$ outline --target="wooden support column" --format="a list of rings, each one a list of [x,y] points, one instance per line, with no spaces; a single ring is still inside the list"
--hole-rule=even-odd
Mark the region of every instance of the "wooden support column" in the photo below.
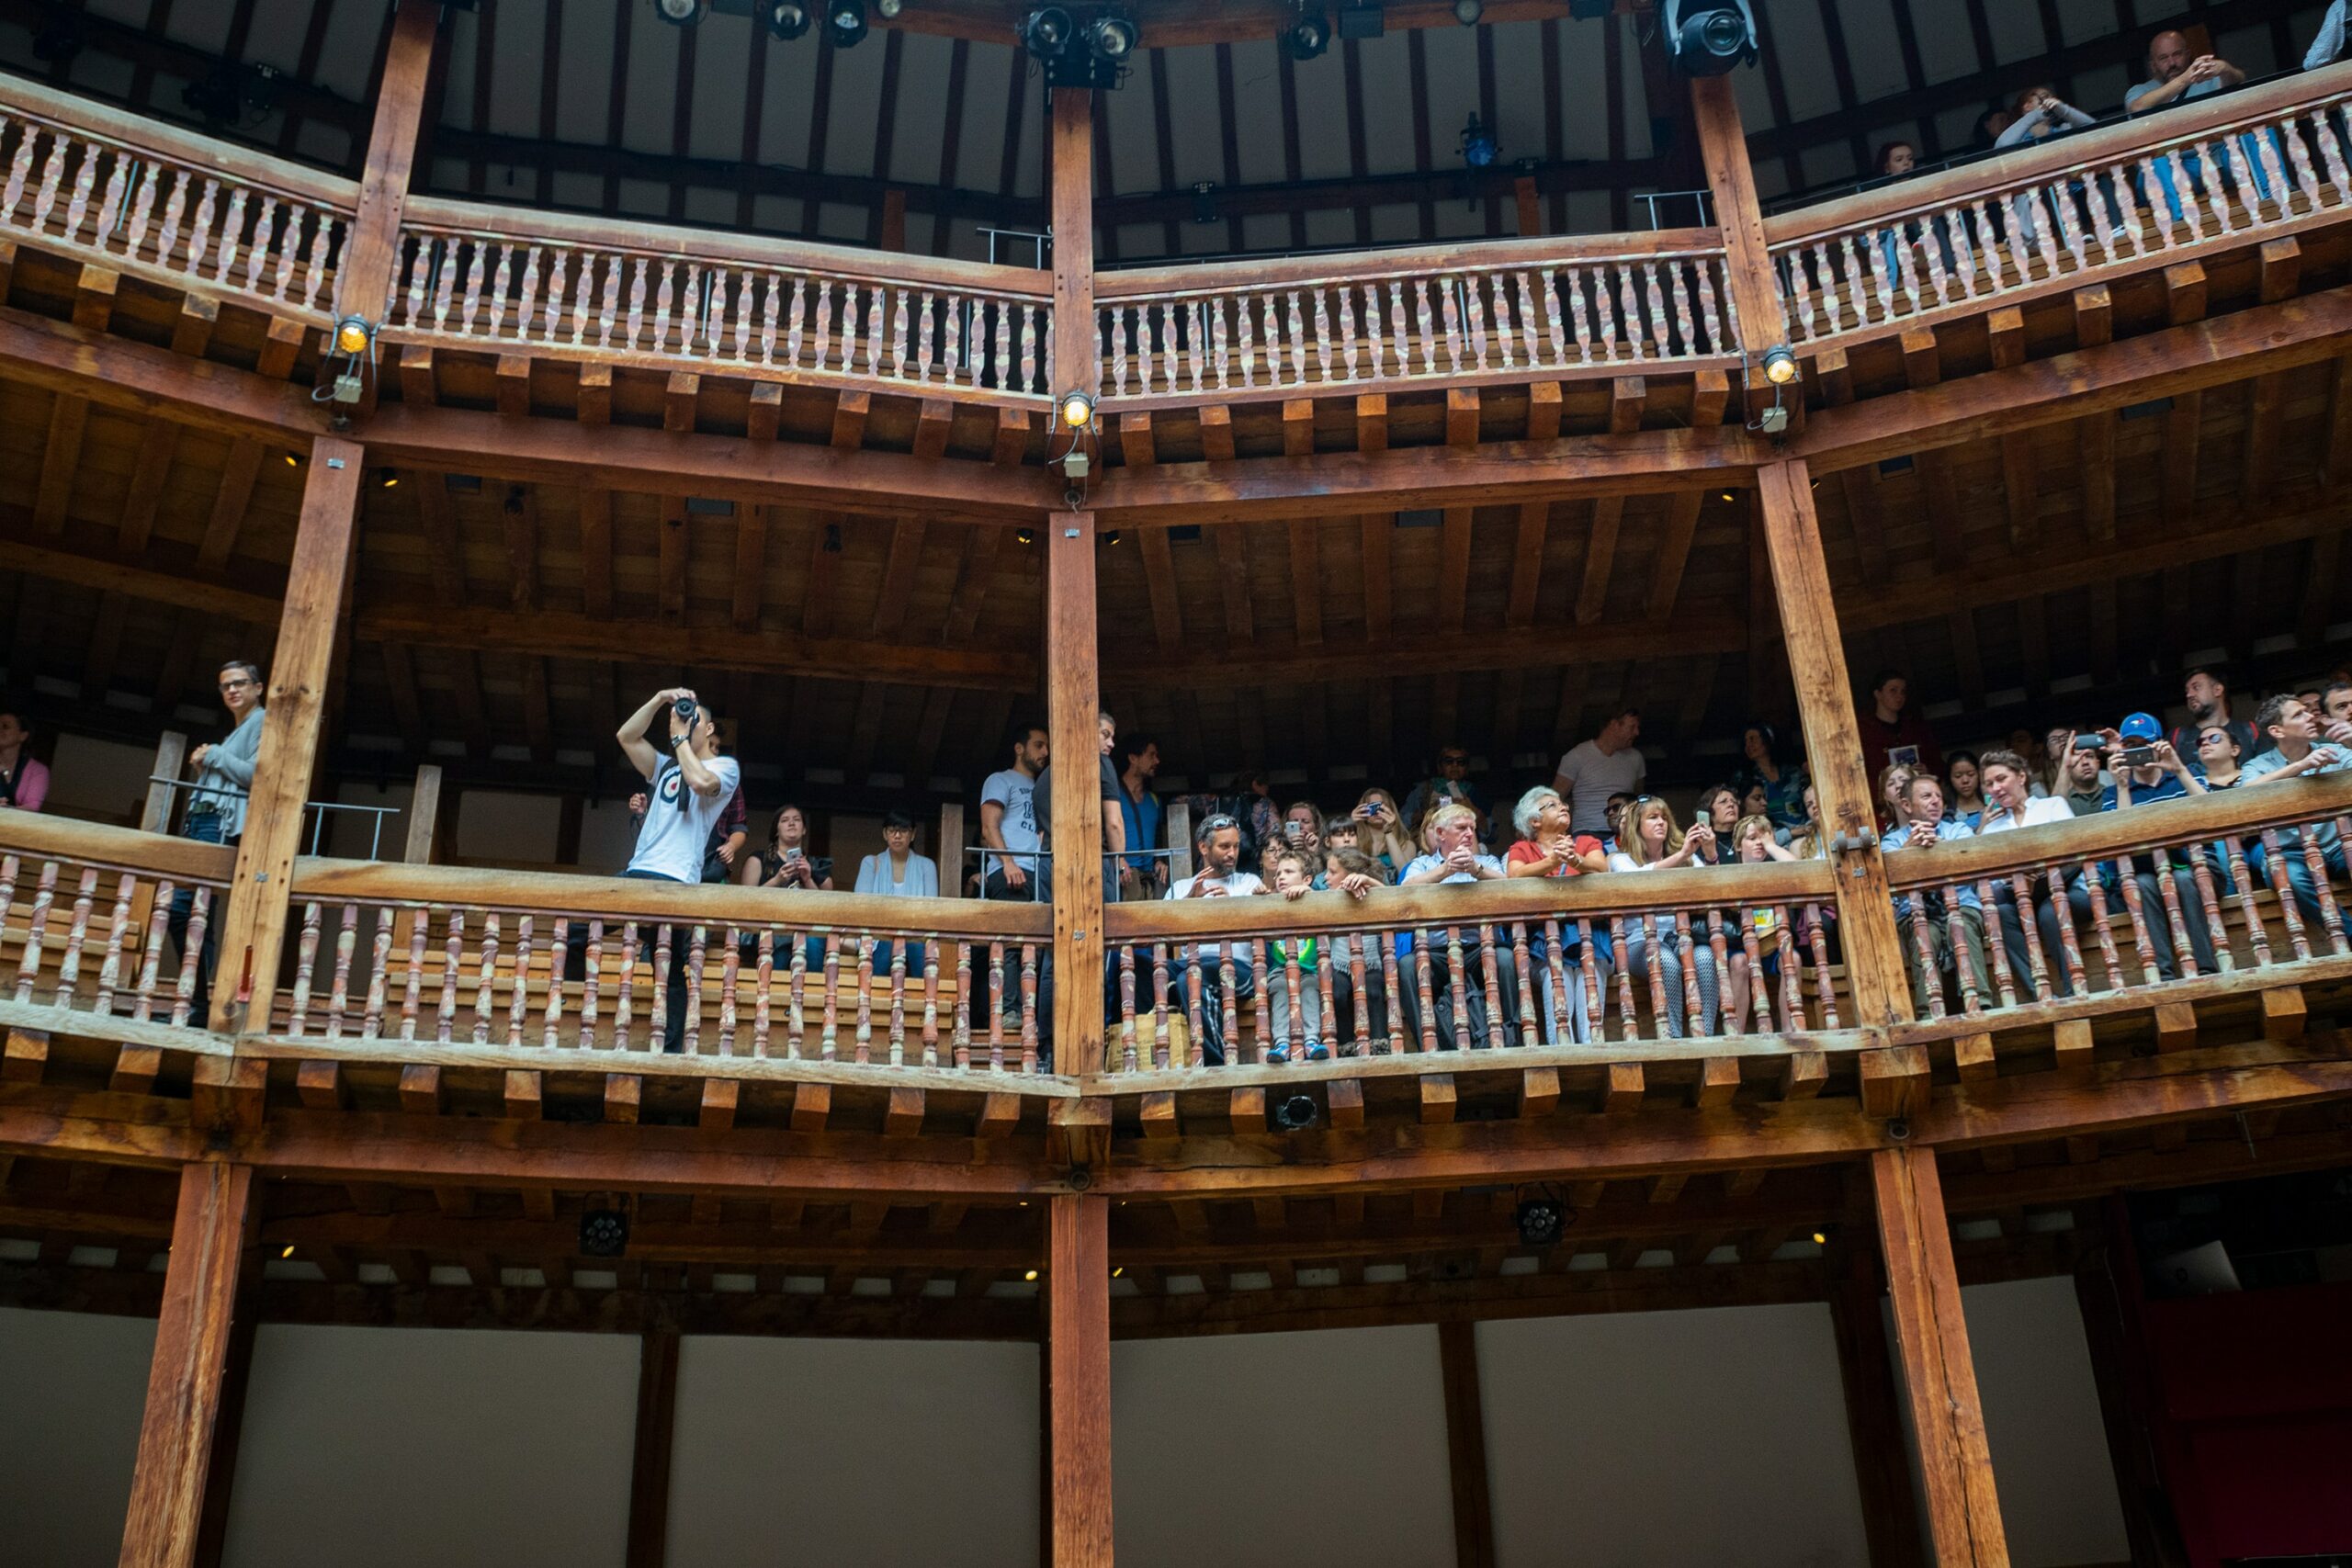
[[[1871,788],[1863,764],[1851,690],[1828,580],[1807,464],[1793,460],[1764,465],[1758,477],[1764,536],[1812,779],[1826,831],[1849,847],[1832,856],[1849,977],[1859,1024],[1880,1027],[1910,1018],[1910,1001],[1883,855],[1878,847]]]
[[[1050,1568],[1109,1568],[1113,1561],[1108,1227],[1109,1200],[1069,1193],[1050,1198],[1047,1217],[1047,1432]]]
[[[196,1558],[214,1435],[229,1355],[243,1256],[254,1229],[254,1172],[251,1167],[206,1161],[184,1166],[119,1564],[124,1568],[190,1568]]]
[[[355,314],[379,325],[386,312],[398,251],[398,234],[410,186],[442,8],[439,0],[400,0],[377,99],[356,214],[336,276],[334,312],[338,320]]]
[[[304,804],[311,783],[331,660],[348,581],[347,561],[355,544],[363,449],[353,441],[322,436],[313,445],[266,703],[267,711],[220,943],[220,968],[212,988],[210,1028],[224,1032],[266,1032],[282,952],[293,860],[300,848]]]
[[[1899,1405],[1899,1395],[1873,1263],[1866,1248],[1840,1247],[1830,1264],[1829,1303],[1871,1568],[1921,1568],[1924,1560],[1917,1523],[1917,1510]]]
[[[409,863],[429,863],[434,860],[439,833],[444,772],[439,764],[424,763],[417,769],[408,818],[402,859]]]
[[[142,831],[162,834],[171,833],[175,809],[177,793],[169,782],[151,782],[142,810],[140,827]],[[160,737],[150,781],[171,781],[180,777],[188,746],[186,733],[168,729]]]
[[[1474,1322],[1447,1320],[1438,1324],[1442,1377],[1448,1451],[1456,1568],[1494,1568],[1496,1556]]]
[[[680,1339],[676,1327],[665,1325],[648,1329],[642,1337],[636,1414],[625,1568],[662,1568],[665,1562]]]
[[[257,1310],[235,1314],[231,1326],[215,1424],[210,1461],[200,1514],[193,1568],[221,1568],[258,1322]],[[262,1263],[257,1248],[246,1248],[242,1260],[241,1299],[250,1304],[260,1284]]]
[[[1056,512],[1046,521],[1047,597],[1046,659],[1047,724],[1051,742],[1055,994],[1052,1025],[1056,1065],[1063,1072],[1093,1071],[1102,1060],[1104,1024],[1099,980],[1103,962],[1102,802],[1098,790],[1099,713],[1094,517],[1091,512]],[[1055,390],[1094,389],[1099,376],[1092,297],[1092,126],[1091,93],[1065,88],[1053,92],[1052,154],[1055,247]]]
[[[1920,1457],[1936,1565],[1939,1568],[2005,1568],[2008,1559],[1934,1152],[1931,1148],[1894,1147],[1871,1155],[1871,1177],[1896,1336]]]

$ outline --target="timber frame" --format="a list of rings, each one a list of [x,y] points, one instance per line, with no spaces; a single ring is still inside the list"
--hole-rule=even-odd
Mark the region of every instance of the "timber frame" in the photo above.
[[[2340,1163],[2352,1120],[2352,952],[2271,896],[2228,909],[2220,972],[2160,980],[2137,903],[2098,942],[2033,953],[2035,982],[1917,1018],[1896,894],[1984,887],[2337,820],[2352,802],[2339,783],[2214,796],[2132,818],[1987,839],[1958,861],[1881,854],[1861,764],[1848,645],[1945,627],[1965,694],[1988,712],[1996,611],[2081,590],[2099,689],[2127,680],[2117,650],[2117,582],[2249,552],[2231,638],[2263,638],[2266,551],[2296,551],[2312,589],[2284,617],[2316,658],[2331,615],[2352,463],[2352,178],[2339,111],[2352,66],[2228,96],[2177,118],[2094,132],[2068,156],[2151,170],[2159,158],[2279,138],[2272,197],[2162,212],[2144,184],[2129,242],[2035,204],[2066,175],[2029,153],[1830,206],[1763,217],[1728,84],[1690,86],[1691,117],[1721,226],[1261,265],[1096,273],[1090,101],[1057,92],[1051,108],[1055,229],[1049,274],[503,212],[409,197],[435,7],[400,0],[363,179],[338,182],[30,85],[0,85],[0,378],[52,408],[34,504],[0,512],[0,562],[36,582],[277,627],[250,830],[233,850],[142,830],[0,818],[0,1229],[38,1256],[0,1264],[0,1301],[160,1316],[124,1562],[199,1562],[213,1454],[233,1409],[235,1326],[269,1320],[601,1328],[648,1335],[649,1387],[673,1379],[678,1332],[866,1333],[1039,1339],[1047,1347],[1051,1562],[1109,1562],[1111,1338],[1730,1303],[1824,1299],[1862,1337],[1883,1284],[1905,1369],[1939,1562],[2007,1562],[1957,1286],[2073,1269],[2122,1190]],[[1067,756],[1114,692],[1213,689],[1272,660],[1285,684],[1406,662],[1454,693],[1464,672],[1562,671],[1561,728],[1586,711],[1580,668],[1658,650],[1782,664],[1833,853],[1820,861],[1365,910],[1336,895],[1269,912],[1105,903],[1097,801],[1086,768],[1057,772],[1052,908],[843,896],[820,917],[732,890],[315,857],[301,852],[303,810],[349,687],[354,641],[536,661],[536,755],[553,758],[545,660],[667,638],[671,662],[1008,696],[1040,687]],[[1780,913],[1781,935],[1838,917],[1843,953],[1783,949],[1755,1021],[1672,1035],[1636,1004],[1590,1034],[1209,1065],[1136,1006],[1136,970],[1275,938],[1698,919],[1726,899]],[[756,560],[770,520],[867,518],[892,529],[886,573],[911,582],[926,530],[966,531],[957,579],[1008,534],[1042,536],[1035,625],[976,638],[688,615],[695,503],[728,502]],[[1362,640],[1328,639],[1303,588],[1291,641],[1267,653],[1224,543],[1283,528],[1298,585],[1352,528],[1365,577]],[[511,600],[469,606],[451,491],[427,482],[413,536],[378,558],[377,474],[510,484]],[[113,414],[154,434],[111,551],[66,525],[88,422]],[[183,555],[142,554],[175,442],[225,449],[213,526]],[[1439,513],[1441,611],[1415,649],[1389,621],[1398,513]],[[173,891],[215,920],[222,959],[207,1017],[158,964]],[[333,319],[356,313],[378,329],[379,363],[339,420],[311,395]],[[615,497],[651,497],[653,614],[616,618]],[[299,458],[283,571],[237,548],[266,456]],[[1493,630],[1462,610],[1482,508],[1510,520],[1510,608]],[[1213,535],[1225,646],[1186,637],[1173,530]],[[1048,429],[1054,397],[1101,393],[1098,477],[1073,503]],[[2241,500],[2200,510],[2199,439],[2245,382]],[[2158,404],[2186,487],[2144,506],[2122,419]],[[1750,572],[1746,618],[1687,601],[1694,547],[1728,538]],[[560,608],[535,536],[560,489],[579,522],[581,612]],[[684,1042],[663,1039],[665,964],[637,973],[639,929],[695,944]],[[2078,467],[2084,538],[2048,545],[2039,443]],[[1610,615],[1609,554],[1654,523],[1634,615]],[[626,1206],[633,1240],[612,1268],[580,1256],[587,1210]],[[1521,1241],[1518,1197],[1565,1196],[1570,1224],[1555,1248]],[[1553,534],[1575,533],[1584,576],[1556,607],[1537,583]],[[1888,514],[1929,518],[1924,574],[1885,556]],[[1962,506],[1963,465],[1998,469],[2007,506],[1988,519]],[[1036,987],[1041,959],[1064,976],[1125,976],[1124,1009],[1089,982]],[[1789,344],[1804,367],[1777,396],[1763,351]],[[1465,1562],[1484,1491],[1456,1480]],[[1282,1100],[1303,1095],[1317,1124],[1279,1132]],[[1449,1335],[1450,1427],[1466,1341]]]

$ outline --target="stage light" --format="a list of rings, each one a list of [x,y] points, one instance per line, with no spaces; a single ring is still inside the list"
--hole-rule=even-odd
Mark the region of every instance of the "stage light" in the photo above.
[[[1293,22],[1283,35],[1283,46],[1292,59],[1302,62],[1317,58],[1327,51],[1330,38],[1330,28],[1327,17],[1321,12],[1306,12]]]
[[[707,0],[654,0],[654,10],[659,18],[674,26],[684,27],[699,25],[707,9]]]
[[[1106,12],[1097,17],[1088,28],[1089,51],[1096,61],[1114,67],[1123,66],[1136,47],[1138,36],[1135,21],[1117,12]]]
[[[1664,0],[1660,28],[1670,60],[1679,69],[1694,77],[1724,74],[1740,63],[1753,63],[1758,57],[1758,33],[1749,0]]]
[[[617,1258],[625,1255],[629,1235],[629,1221],[626,1211],[610,1209],[590,1209],[583,1212],[580,1222],[578,1240],[581,1255],[593,1258]]]
[[[900,15],[903,9],[903,0],[876,0],[875,10],[884,20],[896,20]]]
[[[1287,1133],[1306,1130],[1314,1124],[1319,1115],[1317,1102],[1306,1093],[1293,1093],[1275,1100],[1270,1110],[1270,1121],[1275,1130]]]
[[[1477,25],[1483,14],[1483,0],[1453,0],[1453,14],[1459,24],[1466,27]]]
[[[806,35],[811,27],[812,17],[801,0],[775,0],[764,9],[766,24],[772,35],[779,40],[789,41]]]
[[[351,317],[340,321],[335,328],[334,338],[336,349],[346,355],[356,355],[366,348],[371,334],[367,322],[362,318]]]
[[[1547,1247],[1558,1243],[1564,1228],[1565,1215],[1559,1201],[1548,1197],[1524,1200],[1517,1205],[1516,1220],[1521,1244],[1528,1247]]]
[[[1827,1235],[1825,1230],[1817,1230],[1812,1233],[1812,1240],[1815,1245],[1826,1246]]]
[[[1035,1282],[1039,1278],[1039,1270],[1035,1269],[1026,1270],[1023,1277],[1026,1282]]]
[[[1020,30],[1021,41],[1028,53],[1041,62],[1049,62],[1058,57],[1074,34],[1075,27],[1069,12],[1057,6],[1046,6],[1032,12],[1024,18]]]
[[[390,468],[380,469],[378,481],[379,488],[388,489],[396,488],[400,481],[397,471]]]
[[[296,1249],[296,1246],[289,1244],[283,1248],[280,1255],[282,1260],[293,1258]]]
[[[373,365],[375,328],[362,317],[354,315],[340,319],[333,329],[326,355],[313,388],[313,400],[350,407],[362,401],[365,371]]]
[[[1093,424],[1096,410],[1096,400],[1093,395],[1082,389],[1074,389],[1062,395],[1058,406],[1060,419],[1066,427],[1074,431],[1085,429]]]
[[[1776,386],[1785,386],[1794,382],[1799,378],[1800,368],[1796,356],[1787,345],[1780,344],[1769,349],[1763,356],[1762,367],[1766,380]]]
[[[1035,531],[1027,527],[1021,527],[1016,530],[1016,543],[1024,547],[1034,545],[1035,538]],[[1025,1201],[1021,1206],[1028,1206]]]
[[[827,14],[827,33],[830,40],[837,50],[853,48],[865,37],[869,27],[865,0],[829,0]]]
[[[1473,111],[1460,134],[1459,152],[1467,167],[1481,169],[1494,165],[1499,155],[1498,142],[1493,132],[1483,125],[1477,114]]]

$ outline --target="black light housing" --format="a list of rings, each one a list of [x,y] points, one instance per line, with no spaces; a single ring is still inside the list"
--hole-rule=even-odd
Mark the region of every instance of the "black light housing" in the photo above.
[[[1726,73],[1739,64],[1755,62],[1758,56],[1758,30],[1749,0],[1662,0],[1660,29],[1671,62],[1690,76],[1710,76]]]
[[[1044,62],[1060,56],[1077,29],[1069,12],[1058,6],[1045,6],[1029,13],[1021,25],[1020,38],[1024,50],[1035,59]]]
[[[625,1210],[593,1208],[582,1212],[579,1230],[579,1250],[582,1256],[593,1258],[618,1258],[625,1255],[629,1236],[629,1219]]]
[[[790,41],[804,36],[809,31],[813,18],[804,0],[774,0],[763,8],[765,23],[772,36],[782,41]]]
[[[1087,29],[1089,51],[1095,61],[1121,67],[1135,51],[1138,36],[1136,25],[1132,18],[1117,12],[1107,12],[1096,17]]]
[[[865,37],[868,29],[868,19],[865,0],[826,0],[826,28],[828,39],[836,49],[852,49]]]
[[[1317,1103],[1311,1096],[1301,1092],[1295,1092],[1275,1098],[1270,1109],[1269,1119],[1274,1129],[1284,1133],[1301,1131],[1313,1126],[1319,1114]]]
[[[1556,1244],[1561,1238],[1566,1218],[1563,1207],[1556,1199],[1545,1196],[1522,1201],[1516,1207],[1516,1220],[1521,1244],[1528,1247],[1547,1247]]]
[[[1318,58],[1328,49],[1331,35],[1330,23],[1321,11],[1306,11],[1293,21],[1283,35],[1283,46],[1292,59],[1302,62]]]
[[[1477,25],[1483,15],[1483,0],[1453,0],[1453,14],[1459,24],[1466,27]]]
[[[1025,51],[1043,67],[1047,87],[1114,88],[1124,80],[1141,39],[1136,21],[1124,12],[1111,7],[1094,13],[1080,23],[1068,8],[1050,5],[1027,14],[1018,33]]]
[[[653,0],[653,9],[658,18],[673,26],[687,27],[699,25],[707,10],[707,0]]]

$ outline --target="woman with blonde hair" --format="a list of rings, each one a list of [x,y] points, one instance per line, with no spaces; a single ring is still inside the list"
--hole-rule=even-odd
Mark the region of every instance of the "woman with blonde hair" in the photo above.
[[[1627,806],[1619,834],[1620,850],[1609,859],[1612,872],[1635,873],[1691,866],[1713,847],[1713,831],[1703,818],[1686,831],[1679,828],[1666,800],[1643,795]],[[1628,975],[1646,975],[1654,943],[1658,964],[1658,993],[1652,998],[1663,1032],[1678,1039],[1685,1034],[1681,940],[1669,917],[1638,916],[1629,922],[1622,965]],[[1700,1028],[1707,1035],[1716,1032],[1719,1015],[1718,978],[1712,951],[1704,942],[1693,942],[1691,956],[1700,999]]]
[[[1359,823],[1358,849],[1384,865],[1393,877],[1419,854],[1403,826],[1401,810],[1391,792],[1376,786],[1364,790],[1352,814]]]

